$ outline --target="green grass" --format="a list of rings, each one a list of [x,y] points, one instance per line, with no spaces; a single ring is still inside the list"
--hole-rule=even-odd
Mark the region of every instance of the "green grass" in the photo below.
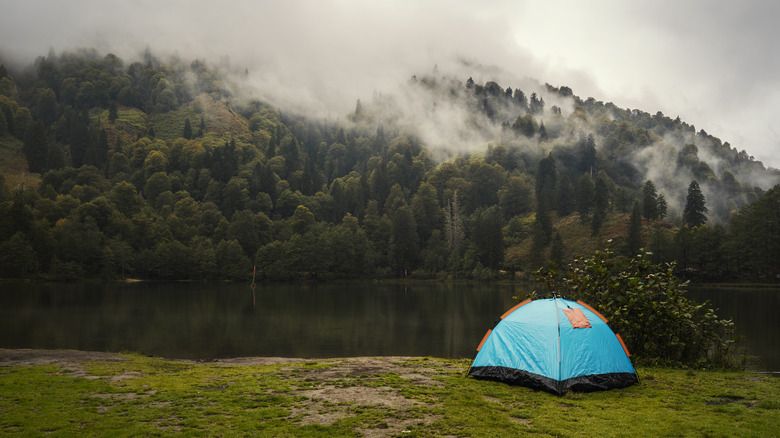
[[[780,380],[747,373],[639,368],[640,384],[624,389],[559,397],[529,389],[467,378],[468,360],[378,358],[322,360],[260,365],[237,365],[221,363],[184,363],[124,354],[125,361],[82,363],[80,371],[60,366],[28,366],[0,367],[0,436],[53,434],[57,436],[153,436],[158,435],[221,436],[358,436],[364,434],[411,437],[424,436],[609,436],[777,436],[780,426]]]
[[[202,95],[197,97],[195,102],[189,105],[184,105],[175,111],[154,114],[149,117],[154,128],[156,137],[168,141],[172,141],[182,136],[185,120],[189,118],[193,134],[196,135],[199,129],[201,117],[203,117],[206,125],[205,132],[214,134],[226,141],[234,137],[248,136],[248,124],[242,117],[232,111],[222,102],[213,100],[207,95]]]
[[[162,139],[168,141],[172,141],[183,136],[183,129],[186,119],[189,118],[193,132],[197,131],[197,124],[199,123],[200,117],[191,106],[182,106],[179,110],[163,113],[155,114],[151,116],[151,120],[154,127],[156,138]]]
[[[40,182],[40,178],[38,174],[30,174],[28,168],[27,162],[23,150],[23,142],[7,133],[4,135],[0,135],[0,171],[5,175],[5,182],[8,189],[12,190],[23,182],[28,187],[36,187]]]

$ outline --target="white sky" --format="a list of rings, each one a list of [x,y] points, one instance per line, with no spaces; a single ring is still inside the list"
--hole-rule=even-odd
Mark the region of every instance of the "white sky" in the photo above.
[[[567,85],[581,98],[591,97],[618,105],[681,118],[771,166],[780,167],[780,39],[780,2],[772,0],[711,1],[699,0],[539,0],[453,0],[445,1],[423,0],[364,1],[352,0],[133,0],[0,0],[0,56],[28,63],[53,48],[57,53],[77,47],[95,47],[128,60],[148,46],[155,52],[175,52],[185,58],[196,57],[216,62],[227,57],[235,68],[248,68],[259,89],[316,113],[340,116],[354,109],[355,99],[370,99],[374,91],[390,91],[412,75],[429,72],[436,64],[445,68],[461,57],[482,66],[481,72],[493,71],[497,77],[479,76],[479,71],[463,71],[463,81],[469,76],[515,88],[525,76],[557,86]]]

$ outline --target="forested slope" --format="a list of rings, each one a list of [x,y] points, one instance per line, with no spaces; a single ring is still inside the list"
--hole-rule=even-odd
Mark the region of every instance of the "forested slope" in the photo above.
[[[681,273],[710,278],[772,277],[778,273],[778,189],[779,173],[682,120],[577,97],[569,88],[532,84],[527,91],[435,73],[411,78],[400,95],[377,95],[337,121],[318,120],[283,111],[247,94],[240,77],[198,61],[161,60],[148,53],[135,62],[87,50],[38,58],[27,70],[0,69],[0,277],[34,278],[133,277],[163,279],[247,279],[256,265],[260,279],[401,277],[504,278],[599,248],[610,238],[629,252],[647,245],[661,261],[679,259]]]

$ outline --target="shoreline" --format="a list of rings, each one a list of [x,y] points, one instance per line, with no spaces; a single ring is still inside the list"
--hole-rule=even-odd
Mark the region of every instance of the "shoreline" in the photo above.
[[[84,362],[119,362],[128,360],[122,355],[143,355],[136,352],[106,352],[63,349],[0,348],[0,367],[17,366],[30,366],[59,365]],[[418,359],[424,359],[424,356],[367,356],[320,358],[303,358],[268,356],[251,356],[227,358],[193,359],[183,359],[149,356],[164,361],[191,364],[214,364],[230,366],[252,366],[307,362],[341,362],[375,360],[382,361],[398,361]],[[467,359],[457,359],[441,358],[441,360],[455,361]],[[433,360],[440,358],[429,358]]]
[[[145,355],[137,352],[107,352],[66,349],[0,348],[0,367],[24,366],[62,365],[86,362],[113,362],[128,361],[123,355]],[[390,362],[394,361],[415,360],[467,361],[472,362],[474,358],[441,358],[426,356],[399,356],[353,356],[318,358],[311,357],[305,358],[270,356],[247,356],[223,358],[190,359],[174,358],[158,356],[146,356],[164,361],[197,365],[202,364],[212,364],[230,366],[258,366],[282,364],[320,362],[324,363],[366,361],[370,360]],[[765,375],[780,378],[780,371],[743,369],[731,371],[749,374]],[[640,368],[686,369],[673,367],[654,367],[633,365]]]

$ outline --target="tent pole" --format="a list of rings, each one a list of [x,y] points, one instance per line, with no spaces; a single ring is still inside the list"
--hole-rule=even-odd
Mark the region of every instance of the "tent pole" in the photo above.
[[[558,362],[558,382],[562,381],[561,380],[561,363],[562,359],[561,344],[560,321],[559,314],[559,310],[557,304],[557,297],[555,293],[553,293],[553,298],[555,305],[555,310],[557,323],[558,337],[558,351],[559,355]]]

